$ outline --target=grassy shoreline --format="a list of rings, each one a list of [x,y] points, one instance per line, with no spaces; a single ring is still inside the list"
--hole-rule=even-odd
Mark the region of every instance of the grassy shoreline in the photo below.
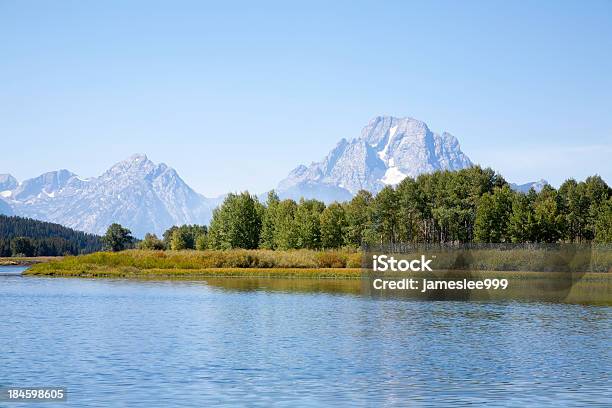
[[[311,250],[276,251],[267,250],[189,251],[170,251],[129,250],[120,252],[101,252],[77,256],[34,258],[8,258],[15,264],[31,266],[24,274],[38,276],[64,276],[138,278],[157,277],[161,278],[202,277],[237,277],[320,278],[357,279],[362,277],[362,253],[349,250],[317,251]],[[444,271],[452,269],[445,264],[451,264],[453,260],[447,261],[443,253],[437,257],[438,269],[443,275],[462,277],[468,275],[476,277],[489,277],[493,275],[501,275],[518,280],[533,279],[539,277],[566,279],[568,275],[562,272],[551,272],[529,267],[540,264],[525,262],[539,254],[528,251],[489,251],[479,251],[478,259],[487,260],[475,269]],[[606,267],[574,276],[597,276],[609,279],[612,275]],[[609,254],[606,254],[606,265],[610,264]]]
[[[41,263],[25,271],[24,275],[37,276],[43,276],[100,278],[174,278],[223,277],[283,278],[307,278],[360,279],[364,277],[361,268],[238,268],[162,269],[158,268],[142,269],[131,267],[115,267],[95,265],[85,265],[79,268],[69,269],[41,268]],[[456,270],[452,271],[440,271],[427,275],[447,279],[461,279],[469,275],[472,278],[485,278],[489,277],[506,278],[522,281],[527,281],[541,279],[574,279],[578,276],[585,281],[600,282],[612,282],[612,274],[605,272],[570,273],[562,272],[518,271],[467,271]],[[417,272],[401,275],[401,277],[424,277]],[[389,278],[398,276],[390,275]]]
[[[292,251],[235,250],[231,251],[151,251],[131,250],[118,253],[99,253],[59,259],[45,259],[31,265],[24,275],[46,277],[151,280],[184,280],[213,282],[220,287],[251,289],[257,287],[275,287],[296,290],[307,288],[380,296],[380,293],[371,293],[372,286],[360,267],[355,267],[356,261],[361,259],[361,254],[353,252],[331,251],[327,252],[302,250]],[[385,275],[389,279],[406,278],[437,280],[483,280],[487,278],[507,279],[510,283],[508,290],[500,291],[485,290],[469,291],[453,291],[442,294],[444,299],[467,298],[477,300],[488,300],[492,299],[509,300],[522,299],[610,305],[612,301],[612,272],[560,272],[506,269],[460,270],[439,269],[432,272],[420,272]],[[402,296],[427,299],[431,294],[416,292],[399,294],[391,290],[382,296]],[[508,255],[504,254],[500,263],[490,263],[495,266],[504,266]]]
[[[237,268],[216,268],[194,269],[141,269],[130,267],[110,267],[90,266],[76,269],[49,269],[31,268],[24,272],[25,275],[36,276],[74,277],[95,278],[154,278],[173,279],[215,277],[246,277],[269,278],[288,278],[339,279],[361,279],[361,268],[355,268]]]
[[[58,261],[64,258],[62,257],[43,256],[41,257],[0,257],[0,266],[31,266],[37,264],[45,263],[53,261]]]

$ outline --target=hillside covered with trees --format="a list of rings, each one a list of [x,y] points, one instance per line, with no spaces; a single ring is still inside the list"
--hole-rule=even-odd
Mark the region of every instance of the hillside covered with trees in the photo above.
[[[455,172],[441,171],[405,179],[396,187],[386,187],[375,196],[365,190],[361,191],[349,202],[326,205],[318,200],[280,200],[274,192],[270,192],[265,203],[260,203],[256,197],[246,192],[239,194],[229,194],[222,205],[215,210],[209,227],[190,225],[169,228],[161,239],[149,233],[139,246],[146,249],[230,249],[234,248],[295,249],[323,249],[394,243],[464,243],[595,242],[612,243],[612,189],[597,175],[580,182],[570,179],[563,183],[558,190],[548,185],[539,192],[532,190],[526,194],[513,191],[503,177],[491,170],[476,166]]]
[[[68,254],[75,255],[94,252],[102,249],[102,243],[100,237],[71,229],[57,224],[19,217],[0,215],[0,257],[17,256],[59,256]]]

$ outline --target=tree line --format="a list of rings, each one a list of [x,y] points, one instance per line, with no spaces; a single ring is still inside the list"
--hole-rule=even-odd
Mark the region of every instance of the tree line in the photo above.
[[[102,249],[102,242],[99,236],[78,231],[57,224],[20,217],[0,215],[0,257],[17,256],[49,256],[74,255],[99,251]]]
[[[526,194],[512,190],[503,177],[492,170],[476,166],[458,171],[438,171],[413,178],[407,177],[395,187],[387,186],[376,195],[364,190],[360,191],[349,202],[325,204],[314,199],[281,200],[274,191],[270,192],[265,203],[260,203],[257,197],[246,192],[228,195],[221,206],[215,209],[209,226],[189,225],[175,226],[167,230],[161,239],[153,234],[147,234],[139,247],[151,249],[230,249],[234,248],[257,249],[324,249],[398,243],[449,243],[612,242],[612,190],[599,175],[590,177],[583,181],[567,180],[557,189],[547,185],[539,193],[532,189]]]

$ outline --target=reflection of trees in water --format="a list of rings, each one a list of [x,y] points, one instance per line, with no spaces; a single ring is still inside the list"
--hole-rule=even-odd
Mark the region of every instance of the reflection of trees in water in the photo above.
[[[285,292],[301,292],[306,293],[311,292],[315,293],[320,292],[326,293],[349,294],[357,294],[361,293],[361,281],[356,279],[294,279],[272,278],[207,278],[203,280],[210,286],[226,290],[235,291],[252,291],[265,290]]]

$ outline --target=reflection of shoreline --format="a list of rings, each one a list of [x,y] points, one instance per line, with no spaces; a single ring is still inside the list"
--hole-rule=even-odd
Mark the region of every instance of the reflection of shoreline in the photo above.
[[[580,274],[580,281],[575,281],[576,274],[553,272],[472,272],[468,275],[473,279],[496,277],[509,279],[509,287],[505,290],[447,291],[429,291],[424,293],[417,291],[374,291],[370,279],[355,280],[351,279],[302,279],[298,278],[210,277],[200,279],[215,288],[233,291],[257,291],[266,290],[282,292],[352,294],[384,299],[442,300],[485,301],[537,301],[559,303],[603,305],[612,305],[612,275],[605,273],[594,273]],[[447,271],[442,275],[430,276],[431,279],[456,279],[469,276],[463,271]],[[565,284],[557,287],[559,281],[574,282],[568,292]],[[411,276],[420,276],[416,273]]]
[[[361,294],[361,281],[353,279],[302,279],[296,278],[292,279],[274,278],[206,278],[202,280],[212,287],[226,290],[243,291],[257,291],[264,290],[284,292],[303,293],[319,293],[352,294],[357,295]]]

